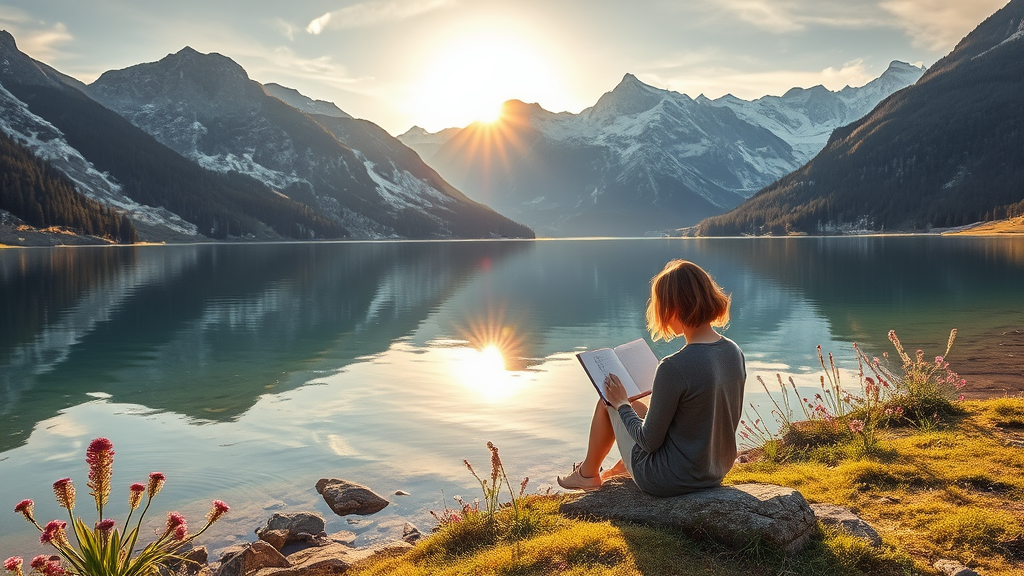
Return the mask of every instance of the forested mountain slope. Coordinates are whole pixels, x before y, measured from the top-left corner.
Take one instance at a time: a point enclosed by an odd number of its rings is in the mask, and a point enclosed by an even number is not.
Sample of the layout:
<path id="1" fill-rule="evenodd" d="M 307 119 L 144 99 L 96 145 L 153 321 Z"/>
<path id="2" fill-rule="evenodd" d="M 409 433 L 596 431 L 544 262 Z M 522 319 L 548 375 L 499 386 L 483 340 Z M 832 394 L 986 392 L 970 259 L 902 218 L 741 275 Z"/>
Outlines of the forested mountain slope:
<path id="1" fill-rule="evenodd" d="M 924 230 L 1024 214 L 1024 73 L 1024 0 L 1013 0 L 970 33 L 915 84 L 887 98 L 862 120 L 835 131 L 825 148 L 810 163 L 765 188 L 730 213 L 704 220 L 691 232 L 702 235 L 825 233 L 847 230 Z"/>

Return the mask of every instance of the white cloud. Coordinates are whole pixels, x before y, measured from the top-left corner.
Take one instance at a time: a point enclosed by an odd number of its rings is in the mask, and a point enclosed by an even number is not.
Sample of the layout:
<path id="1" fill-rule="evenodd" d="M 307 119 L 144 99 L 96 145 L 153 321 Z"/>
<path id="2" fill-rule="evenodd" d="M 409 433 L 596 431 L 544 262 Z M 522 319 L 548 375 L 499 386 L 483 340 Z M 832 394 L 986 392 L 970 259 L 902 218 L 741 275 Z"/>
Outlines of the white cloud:
<path id="1" fill-rule="evenodd" d="M 802 31 L 814 26 L 820 26 L 842 28 L 861 28 L 873 26 L 884 25 L 883 14 L 871 3 L 863 1 L 811 0 L 721 0 L 720 5 L 745 22 L 774 33 L 784 34 Z"/>
<path id="2" fill-rule="evenodd" d="M 321 33 L 329 24 L 333 28 L 355 28 L 369 26 L 381 23 L 406 19 L 456 4 L 458 0 L 369 0 L 364 2 L 345 7 L 335 11 L 326 13 L 310 22 L 306 29 L 308 33 L 316 35 Z"/>
<path id="3" fill-rule="evenodd" d="M 330 21 L 332 17 L 332 13 L 328 12 L 313 20 L 306 26 L 306 32 L 315 35 L 319 35 Z"/>
<path id="4" fill-rule="evenodd" d="M 950 51 L 957 42 L 990 15 L 1005 5 L 1008 0 L 883 0 L 878 4 L 882 9 L 898 19 L 896 23 L 910 36 L 916 46 L 938 51 Z"/>

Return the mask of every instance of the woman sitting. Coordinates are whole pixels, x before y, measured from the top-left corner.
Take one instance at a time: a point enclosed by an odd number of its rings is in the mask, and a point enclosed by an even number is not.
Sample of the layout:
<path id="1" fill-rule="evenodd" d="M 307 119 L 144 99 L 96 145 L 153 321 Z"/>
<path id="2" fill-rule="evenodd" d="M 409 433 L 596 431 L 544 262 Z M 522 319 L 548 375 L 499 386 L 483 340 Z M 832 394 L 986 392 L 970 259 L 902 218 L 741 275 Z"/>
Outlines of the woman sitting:
<path id="1" fill-rule="evenodd" d="M 648 327 L 654 340 L 684 336 L 686 343 L 679 351 L 664 358 L 658 366 L 648 408 L 640 401 L 630 402 L 618 377 L 611 374 L 605 382 L 606 396 L 611 406 L 599 399 L 592 421 L 586 458 L 566 478 L 558 477 L 558 484 L 567 489 L 593 490 L 601 486 L 600 466 L 613 444 L 617 444 L 625 469 L 644 492 L 657 496 L 672 496 L 718 485 L 733 465 L 737 454 L 735 435 L 741 416 L 746 375 L 744 356 L 737 344 L 715 331 L 713 327 L 725 327 L 729 321 L 730 298 L 702 268 L 688 261 L 674 260 L 652 279 L 651 294 L 646 313 Z"/>

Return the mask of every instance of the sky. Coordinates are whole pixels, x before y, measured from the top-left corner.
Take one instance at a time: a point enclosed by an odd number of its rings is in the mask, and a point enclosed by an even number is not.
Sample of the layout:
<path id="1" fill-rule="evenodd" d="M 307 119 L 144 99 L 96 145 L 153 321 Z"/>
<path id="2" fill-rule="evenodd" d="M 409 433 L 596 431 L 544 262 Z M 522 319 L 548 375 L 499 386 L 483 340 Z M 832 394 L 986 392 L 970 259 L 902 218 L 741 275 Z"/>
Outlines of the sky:
<path id="1" fill-rule="evenodd" d="M 881 74 L 893 59 L 929 66 L 951 50 L 961 38 L 1004 4 L 1007 0 L 288 0 L 0 0 L 0 27 L 14 34 L 21 51 L 87 83 L 109 70 L 157 60 L 188 45 L 201 52 L 217 52 L 236 60 L 256 82 L 287 85 L 313 98 L 331 101 L 352 115 L 373 121 L 396 136 L 416 124 L 431 131 L 493 118 L 505 99 L 539 102 L 547 110 L 579 112 L 612 88 L 629 72 L 651 86 L 714 98 L 729 93 L 748 99 L 821 84 L 832 90 L 862 85 Z"/>

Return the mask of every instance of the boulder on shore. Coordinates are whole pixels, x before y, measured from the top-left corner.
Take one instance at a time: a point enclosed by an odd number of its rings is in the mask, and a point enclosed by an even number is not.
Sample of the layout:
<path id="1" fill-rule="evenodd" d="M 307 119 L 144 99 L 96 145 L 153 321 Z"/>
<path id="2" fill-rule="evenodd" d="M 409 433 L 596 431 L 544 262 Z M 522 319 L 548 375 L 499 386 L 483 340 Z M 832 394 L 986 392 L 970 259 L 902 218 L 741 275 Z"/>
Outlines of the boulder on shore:
<path id="1" fill-rule="evenodd" d="M 286 544 L 302 541 L 316 544 L 313 540 L 325 536 L 326 521 L 320 514 L 313 512 L 298 512 L 294 513 L 276 513 L 267 520 L 267 524 L 255 531 L 258 538 L 272 544 L 278 551 Z"/>
<path id="2" fill-rule="evenodd" d="M 323 497 L 326 502 L 334 512 L 340 516 L 344 516 L 350 514 L 367 515 L 375 513 L 386 507 L 390 503 L 365 486 L 341 479 L 325 478 L 316 482 L 316 489 Z"/>
<path id="3" fill-rule="evenodd" d="M 286 568 L 291 566 L 290 562 L 276 549 L 269 543 L 262 541 L 258 541 L 253 543 L 244 545 L 238 550 L 229 555 L 224 553 L 220 566 L 214 571 L 214 576 L 246 576 L 258 570 L 266 568 Z"/>
<path id="4" fill-rule="evenodd" d="M 763 484 L 747 484 L 715 487 L 679 496 L 664 498 L 649 495 L 641 491 L 631 479 L 606 482 L 600 490 L 586 493 L 560 506 L 560 513 L 569 516 L 612 520 L 675 528 L 695 537 L 711 540 L 734 549 L 739 549 L 758 541 L 777 547 L 791 554 L 799 553 L 817 531 L 817 522 L 813 511 L 800 493 L 792 488 Z"/>
<path id="5" fill-rule="evenodd" d="M 810 506 L 818 520 L 824 525 L 833 526 L 850 535 L 866 541 L 873 547 L 879 547 L 882 543 L 882 539 L 875 529 L 849 509 L 838 505 L 823 503 L 810 504 Z"/>

